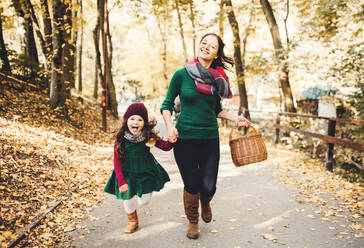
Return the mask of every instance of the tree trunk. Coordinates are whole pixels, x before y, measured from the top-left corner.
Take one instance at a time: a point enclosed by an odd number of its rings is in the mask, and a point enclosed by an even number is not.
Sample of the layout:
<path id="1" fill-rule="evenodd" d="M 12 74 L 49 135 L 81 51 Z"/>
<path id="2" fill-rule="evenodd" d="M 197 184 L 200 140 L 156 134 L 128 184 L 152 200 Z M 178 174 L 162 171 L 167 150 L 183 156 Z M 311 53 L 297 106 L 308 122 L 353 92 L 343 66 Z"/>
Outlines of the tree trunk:
<path id="1" fill-rule="evenodd" d="M 226 0 L 221 0 L 220 3 L 219 20 L 219 35 L 223 40 L 224 34 L 224 16 L 225 12 L 224 7 L 224 1 Z"/>
<path id="2" fill-rule="evenodd" d="M 64 44 L 63 32 L 62 29 L 64 25 L 63 19 L 64 15 L 64 10 L 65 6 L 63 4 L 61 0 L 53 0 L 53 30 L 52 45 L 53 49 L 52 68 L 51 78 L 50 93 L 50 105 L 52 109 L 57 108 L 55 107 L 60 106 L 64 107 L 65 97 L 61 94 L 63 94 L 64 86 L 62 75 L 63 74 L 62 67 L 62 57 L 63 51 L 62 44 Z"/>
<path id="3" fill-rule="evenodd" d="M 225 4 L 227 8 L 228 17 L 229 21 L 232 31 L 233 35 L 234 53 L 235 67 L 238 86 L 240 97 L 240 104 L 238 112 L 239 115 L 243 113 L 243 109 L 249 110 L 248 105 L 247 93 L 245 83 L 244 72 L 244 68 L 243 63 L 241 57 L 240 38 L 239 31 L 239 26 L 234 13 L 232 4 L 231 0 L 225 0 Z M 244 116 L 249 119 L 250 119 L 250 115 L 248 111 L 244 111 Z"/>
<path id="4" fill-rule="evenodd" d="M 167 35 L 165 30 L 163 31 L 161 22 L 159 18 L 159 15 L 155 14 L 155 15 L 157 19 L 157 24 L 162 38 L 163 48 L 163 52 L 161 53 L 162 57 L 163 65 L 163 76 L 166 81 L 168 80 L 167 71 Z"/>
<path id="5" fill-rule="evenodd" d="M 289 81 L 288 68 L 288 64 L 286 60 L 286 56 L 284 54 L 284 48 L 283 48 L 277 23 L 276 22 L 271 6 L 268 0 L 260 0 L 260 2 L 270 30 L 275 50 L 275 54 L 279 64 L 279 82 L 281 86 L 283 95 L 284 97 L 284 101 L 285 111 L 292 112 L 296 112 L 294 105 L 293 97 Z"/>
<path id="6" fill-rule="evenodd" d="M 109 51 L 108 50 L 108 54 L 107 81 L 107 88 L 108 98 L 107 96 L 108 102 L 108 106 L 111 111 L 111 112 L 115 119 L 118 119 L 118 112 L 117 107 L 118 109 L 117 103 L 115 87 L 113 80 L 112 71 L 112 63 L 113 49 L 111 36 L 109 24 L 109 13 L 107 13 L 107 21 L 106 19 L 107 25 L 107 39 Z"/>
<path id="7" fill-rule="evenodd" d="M 80 0 L 80 39 L 78 53 L 79 51 L 78 60 L 78 89 L 81 93 L 82 91 L 82 58 L 83 40 L 83 27 L 84 29 L 83 20 L 83 0 Z"/>
<path id="8" fill-rule="evenodd" d="M 72 62 L 73 66 L 73 88 L 76 88 L 76 74 L 78 65 L 77 61 L 78 45 L 78 38 L 79 24 L 78 26 L 79 21 L 78 14 L 80 7 L 79 0 L 76 0 L 75 5 L 72 9 L 72 25 L 72 33 L 71 38 L 72 42 L 73 54 L 73 58 Z"/>
<path id="9" fill-rule="evenodd" d="M 101 15 L 104 13 L 100 13 L 100 5 L 102 4 L 100 0 L 97 0 L 97 8 L 98 12 L 97 21 L 95 27 L 93 31 L 93 35 L 95 48 L 95 74 L 94 93 L 94 98 L 97 99 L 98 91 L 98 82 L 102 82 L 103 74 L 102 68 L 101 65 L 101 59 L 100 46 L 99 48 L 100 42 L 100 34 L 102 23 Z"/>
<path id="10" fill-rule="evenodd" d="M 35 31 L 39 39 L 42 51 L 45 58 L 47 58 L 47 54 L 46 45 L 43 35 L 41 32 L 38 20 L 35 14 L 33 5 L 32 4 L 30 1 L 31 0 L 25 0 L 24 3 L 24 4 L 28 10 L 31 19 L 35 25 L 35 27 L 34 25 Z"/>
<path id="11" fill-rule="evenodd" d="M 28 8 L 25 7 L 27 6 L 23 6 L 22 2 L 18 0 L 12 0 L 13 4 L 14 7 L 18 16 L 23 20 L 22 24 L 25 32 L 24 41 L 25 46 L 24 47 L 24 54 L 28 57 L 34 62 L 38 64 L 39 63 L 38 54 L 35 42 L 33 28 L 32 21 L 29 13 L 28 12 Z M 31 75 L 34 76 L 36 75 Z"/>
<path id="12" fill-rule="evenodd" d="M 2 63 L 2 67 L 0 68 L 3 72 L 11 74 L 11 68 L 9 63 L 8 56 L 5 44 L 3 37 L 2 21 L 1 16 L 1 12 L 0 15 L 0 58 Z"/>
<path id="13" fill-rule="evenodd" d="M 66 86 L 67 90 L 71 90 L 69 89 L 75 87 L 74 64 L 75 64 L 74 58 L 75 59 L 75 45 L 74 37 L 72 37 L 73 32 L 72 9 L 73 9 L 72 2 L 71 0 L 67 1 L 64 1 L 65 7 L 64 24 L 65 24 L 63 28 L 63 36 L 65 40 L 65 45 L 63 50 L 64 68 L 63 75 L 64 79 L 64 83 Z"/>
<path id="14" fill-rule="evenodd" d="M 181 18 L 181 15 L 179 7 L 179 0 L 175 0 L 175 6 L 177 13 L 179 26 L 181 39 L 182 43 L 183 50 L 184 54 L 185 62 L 189 61 L 188 60 L 188 58 L 186 46 L 184 38 L 184 33 L 183 26 Z"/>
<path id="15" fill-rule="evenodd" d="M 50 16 L 49 11 L 48 3 L 47 0 L 40 0 L 42 10 L 41 12 L 44 26 L 43 29 L 47 53 L 47 65 L 48 73 L 49 75 L 51 71 L 52 61 L 53 50 L 52 45 L 52 25 Z"/>
<path id="16" fill-rule="evenodd" d="M 189 1 L 190 11 L 191 16 L 190 18 L 192 26 L 192 32 L 193 48 L 193 56 L 195 59 L 196 55 L 196 31 L 195 20 L 194 5 L 194 1 L 192 0 Z"/>

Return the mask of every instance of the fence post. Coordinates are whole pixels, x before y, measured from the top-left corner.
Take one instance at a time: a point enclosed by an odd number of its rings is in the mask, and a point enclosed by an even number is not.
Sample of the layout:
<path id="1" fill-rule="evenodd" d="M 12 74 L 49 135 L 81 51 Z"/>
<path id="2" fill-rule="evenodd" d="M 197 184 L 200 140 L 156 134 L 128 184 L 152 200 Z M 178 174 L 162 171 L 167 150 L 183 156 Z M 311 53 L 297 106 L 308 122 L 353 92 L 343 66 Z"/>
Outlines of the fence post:
<path id="1" fill-rule="evenodd" d="M 246 117 L 247 109 L 243 108 L 242 114 L 245 118 Z M 244 135 L 246 135 L 249 127 L 244 127 Z"/>
<path id="2" fill-rule="evenodd" d="M 332 172 L 333 170 L 334 159 L 333 158 L 334 148 L 334 144 L 330 143 L 328 143 L 328 148 L 326 156 L 326 170 Z M 328 122 L 328 135 L 334 137 L 335 135 L 336 121 L 330 119 Z"/>
<path id="3" fill-rule="evenodd" d="M 278 126 L 280 125 L 280 114 L 278 111 L 276 121 L 277 128 L 276 126 L 276 135 L 275 144 L 278 144 L 279 142 L 279 136 L 280 130 Z"/>

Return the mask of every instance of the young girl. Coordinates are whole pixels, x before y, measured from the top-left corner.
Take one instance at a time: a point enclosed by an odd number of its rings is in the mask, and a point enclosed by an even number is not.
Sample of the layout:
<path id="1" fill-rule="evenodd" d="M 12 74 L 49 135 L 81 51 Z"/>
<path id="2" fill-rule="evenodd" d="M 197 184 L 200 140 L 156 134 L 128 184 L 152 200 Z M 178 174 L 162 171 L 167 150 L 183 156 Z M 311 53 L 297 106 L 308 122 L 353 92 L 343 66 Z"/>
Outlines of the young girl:
<path id="1" fill-rule="evenodd" d="M 165 141 L 158 137 L 153 129 L 157 122 L 154 120 L 148 122 L 148 112 L 143 103 L 133 103 L 127 109 L 123 117 L 122 125 L 116 136 L 114 148 L 114 170 L 105 187 L 104 191 L 115 195 L 117 199 L 123 199 L 123 204 L 129 220 L 129 225 L 123 230 L 127 233 L 133 233 L 138 227 L 138 219 L 136 209 L 136 195 L 139 205 L 144 205 L 150 202 L 152 191 L 160 191 L 166 182 L 170 181 L 168 174 L 155 159 L 150 150 L 150 146 L 154 145 L 160 149 L 166 151 L 171 150 L 173 145 L 169 141 Z"/>

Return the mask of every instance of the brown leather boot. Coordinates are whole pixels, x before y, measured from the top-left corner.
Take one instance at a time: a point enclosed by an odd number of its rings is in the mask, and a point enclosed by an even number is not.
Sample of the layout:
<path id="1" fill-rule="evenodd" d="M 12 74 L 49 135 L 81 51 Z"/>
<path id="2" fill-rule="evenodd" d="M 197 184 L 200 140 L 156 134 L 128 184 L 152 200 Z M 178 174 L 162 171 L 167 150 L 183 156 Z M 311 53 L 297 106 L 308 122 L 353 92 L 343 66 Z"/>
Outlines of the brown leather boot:
<path id="1" fill-rule="evenodd" d="M 127 214 L 129 221 L 129 222 L 128 226 L 125 227 L 124 232 L 127 233 L 131 233 L 135 232 L 138 227 L 138 219 L 136 209 L 133 213 Z"/>
<path id="2" fill-rule="evenodd" d="M 184 190 L 184 196 L 183 194 L 184 203 L 185 213 L 189 222 L 187 233 L 187 237 L 191 239 L 197 239 L 199 236 L 198 218 L 199 216 L 198 210 L 199 206 L 199 194 L 191 194 Z"/>
<path id="3" fill-rule="evenodd" d="M 212 213 L 210 203 L 211 199 L 212 201 L 213 196 L 205 196 L 200 194 L 201 208 L 201 216 L 204 222 L 207 223 L 211 222 L 212 217 Z"/>

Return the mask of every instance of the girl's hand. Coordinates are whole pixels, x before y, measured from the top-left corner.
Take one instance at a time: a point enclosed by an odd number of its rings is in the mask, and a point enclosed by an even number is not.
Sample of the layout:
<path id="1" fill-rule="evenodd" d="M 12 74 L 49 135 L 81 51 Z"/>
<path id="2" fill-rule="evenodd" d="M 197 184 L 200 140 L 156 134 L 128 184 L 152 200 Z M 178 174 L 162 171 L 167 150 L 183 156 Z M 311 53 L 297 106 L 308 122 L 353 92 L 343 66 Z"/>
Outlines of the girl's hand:
<path id="1" fill-rule="evenodd" d="M 128 190 L 128 184 L 125 184 L 119 187 L 119 191 L 122 193 L 126 193 Z"/>
<path id="2" fill-rule="evenodd" d="M 241 116 L 237 116 L 236 120 L 235 121 L 236 126 L 240 128 L 244 126 L 247 127 L 252 123 L 247 119 L 246 118 Z"/>
<path id="3" fill-rule="evenodd" d="M 172 143 L 175 143 L 177 141 L 178 135 L 178 130 L 174 127 L 172 127 L 167 130 L 168 134 L 168 141 Z"/>

